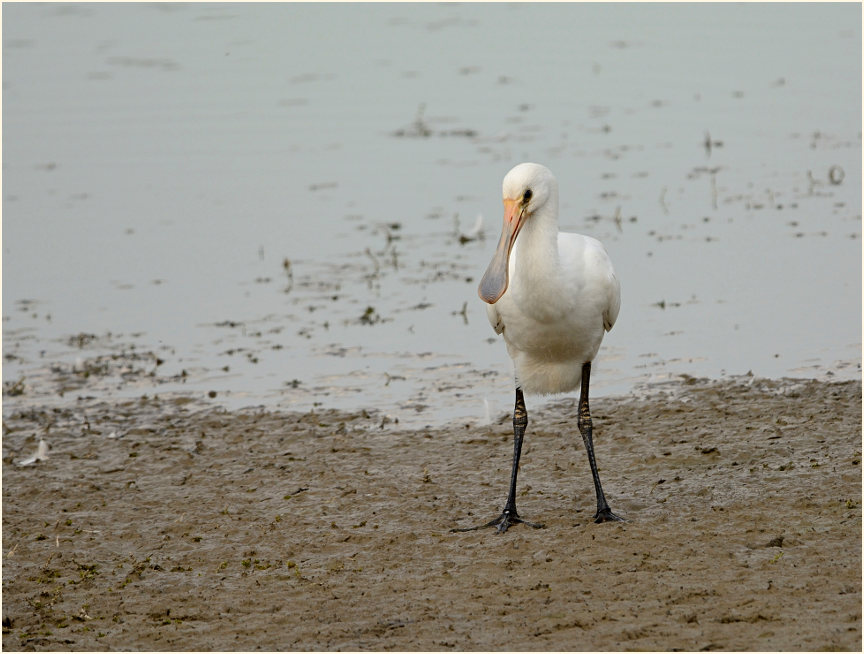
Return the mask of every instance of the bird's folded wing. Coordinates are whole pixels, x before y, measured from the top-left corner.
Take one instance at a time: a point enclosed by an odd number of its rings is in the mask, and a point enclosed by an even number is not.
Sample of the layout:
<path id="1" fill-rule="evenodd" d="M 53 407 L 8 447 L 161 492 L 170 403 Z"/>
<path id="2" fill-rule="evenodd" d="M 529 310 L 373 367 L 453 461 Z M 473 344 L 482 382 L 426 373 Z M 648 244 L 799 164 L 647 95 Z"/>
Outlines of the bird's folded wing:
<path id="1" fill-rule="evenodd" d="M 609 302 L 603 313 L 604 328 L 608 333 L 615 324 L 619 313 L 621 300 L 620 283 L 616 275 L 611 272 L 608 293 Z"/>
<path id="2" fill-rule="evenodd" d="M 501 334 L 504 330 L 504 326 L 503 321 L 495 305 L 486 304 L 487 315 L 488 319 L 496 334 Z"/>

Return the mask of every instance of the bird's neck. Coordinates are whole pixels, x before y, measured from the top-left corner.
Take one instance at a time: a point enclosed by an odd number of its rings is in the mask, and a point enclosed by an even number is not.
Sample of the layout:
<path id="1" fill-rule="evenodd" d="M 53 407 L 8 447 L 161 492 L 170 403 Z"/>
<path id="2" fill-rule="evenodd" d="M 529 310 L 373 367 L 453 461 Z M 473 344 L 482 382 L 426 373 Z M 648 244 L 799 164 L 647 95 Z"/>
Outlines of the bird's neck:
<path id="1" fill-rule="evenodd" d="M 535 213 L 524 226 L 515 243 L 512 261 L 517 274 L 513 275 L 522 287 L 519 291 L 531 293 L 530 289 L 537 284 L 547 285 L 558 277 L 556 272 L 559 265 L 557 207 L 544 207 L 544 211 Z"/>

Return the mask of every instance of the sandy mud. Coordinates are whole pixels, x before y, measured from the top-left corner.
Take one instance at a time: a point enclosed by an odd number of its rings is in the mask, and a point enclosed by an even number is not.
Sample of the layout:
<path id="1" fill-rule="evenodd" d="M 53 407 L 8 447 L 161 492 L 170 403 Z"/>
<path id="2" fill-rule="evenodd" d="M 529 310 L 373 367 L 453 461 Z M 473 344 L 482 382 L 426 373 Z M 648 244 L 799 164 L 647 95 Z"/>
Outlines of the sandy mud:
<path id="1" fill-rule="evenodd" d="M 127 401 L 70 400 L 67 407 L 3 408 L 3 648 L 7 650 L 297 650 L 861 650 L 861 383 L 747 379 L 718 382 L 689 378 L 639 397 L 597 399 L 592 404 L 598 462 L 610 505 L 628 522 L 593 525 L 594 496 L 587 460 L 575 426 L 575 403 L 568 400 L 531 413 L 520 476 L 519 510 L 526 519 L 546 523 L 541 531 L 518 525 L 505 534 L 448 531 L 494 518 L 505 500 L 511 453 L 509 415 L 486 426 L 452 425 L 420 430 L 403 430 L 373 413 L 229 411 L 174 397 L 142 397 Z M 41 438 L 50 446 L 46 459 L 20 466 L 36 453 Z"/>

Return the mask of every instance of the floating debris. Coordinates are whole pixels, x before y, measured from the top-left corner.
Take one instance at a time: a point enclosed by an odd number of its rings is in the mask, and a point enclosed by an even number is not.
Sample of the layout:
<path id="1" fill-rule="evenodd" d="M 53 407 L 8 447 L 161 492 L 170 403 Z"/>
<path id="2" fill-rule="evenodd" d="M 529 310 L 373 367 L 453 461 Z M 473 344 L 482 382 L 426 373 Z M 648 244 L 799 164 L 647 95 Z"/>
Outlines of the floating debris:
<path id="1" fill-rule="evenodd" d="M 412 125 L 408 128 L 398 129 L 391 134 L 396 137 L 421 138 L 427 138 L 431 136 L 457 136 L 471 138 L 478 136 L 478 131 L 468 128 L 433 131 L 423 119 L 423 114 L 425 110 L 425 104 L 421 104 L 418 109 L 418 112 Z"/>
<path id="2" fill-rule="evenodd" d="M 28 466 L 38 462 L 47 460 L 48 456 L 49 447 L 46 441 L 40 438 L 36 452 L 33 456 L 19 462 L 18 466 Z"/>
<path id="3" fill-rule="evenodd" d="M 373 306 L 368 306 L 362 315 L 359 317 L 358 322 L 365 325 L 373 325 L 378 323 L 382 321 L 381 317 Z"/>
<path id="4" fill-rule="evenodd" d="M 703 142 L 703 146 L 706 152 L 706 155 L 710 157 L 711 153 L 714 148 L 718 148 L 724 146 L 723 141 L 717 140 L 712 138 L 709 131 L 706 130 L 705 135 Z"/>
<path id="5" fill-rule="evenodd" d="M 175 61 L 167 58 L 145 58 L 126 56 L 116 56 L 108 58 L 107 63 L 110 65 L 135 68 L 147 68 L 158 69 L 166 71 L 176 70 L 180 68 L 179 64 Z"/>
<path id="6" fill-rule="evenodd" d="M 459 232 L 458 239 L 460 244 L 463 244 L 477 240 L 483 239 L 484 235 L 483 228 L 483 218 L 482 214 L 478 214 L 476 218 L 473 226 L 468 232 L 464 233 L 460 232 L 458 226 L 458 213 L 454 218 L 457 224 L 457 232 Z"/>
<path id="7" fill-rule="evenodd" d="M 308 187 L 310 191 L 316 191 L 326 189 L 338 188 L 338 182 L 320 182 L 311 184 Z"/>
<path id="8" fill-rule="evenodd" d="M 82 332 L 65 339 L 68 345 L 81 349 L 92 343 L 98 339 L 98 335 Z"/>
<path id="9" fill-rule="evenodd" d="M 23 395 L 26 389 L 25 381 L 22 376 L 20 379 L 14 382 L 4 382 L 3 394 L 12 397 Z"/>
<path id="10" fill-rule="evenodd" d="M 463 319 L 465 325 L 468 325 L 468 317 L 467 308 L 468 304 L 465 300 L 460 311 L 452 311 L 450 315 L 462 315 Z"/>
<path id="11" fill-rule="evenodd" d="M 288 257 L 284 258 L 282 263 L 283 269 L 287 279 L 287 283 L 286 286 L 283 290 L 284 293 L 289 293 L 293 288 L 294 284 L 294 280 L 291 260 Z"/>
<path id="12" fill-rule="evenodd" d="M 417 114 L 411 127 L 406 129 L 400 129 L 393 132 L 393 136 L 400 137 L 415 137 L 425 138 L 431 136 L 433 132 L 423 120 L 423 114 L 425 110 L 425 104 L 421 104 L 418 108 Z"/>
<path id="13" fill-rule="evenodd" d="M 832 165 L 828 172 L 828 179 L 831 185 L 840 185 L 845 177 L 845 172 L 842 167 L 836 165 Z"/>

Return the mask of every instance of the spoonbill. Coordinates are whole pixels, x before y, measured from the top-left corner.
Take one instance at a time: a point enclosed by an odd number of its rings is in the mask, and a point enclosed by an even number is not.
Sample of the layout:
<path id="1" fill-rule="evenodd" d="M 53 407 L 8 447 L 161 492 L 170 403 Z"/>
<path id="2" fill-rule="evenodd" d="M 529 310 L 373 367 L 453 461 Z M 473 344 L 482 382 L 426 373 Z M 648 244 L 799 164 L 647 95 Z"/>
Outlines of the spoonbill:
<path id="1" fill-rule="evenodd" d="M 516 397 L 513 417 L 514 450 L 508 497 L 502 514 L 490 522 L 474 527 L 455 529 L 451 531 L 469 531 L 493 526 L 502 534 L 513 524 L 522 523 L 537 528 L 545 526 L 521 519 L 516 508 L 516 486 L 521 450 L 528 419 L 523 393 L 536 394 L 562 393 L 580 387 L 577 425 L 586 448 L 595 488 L 597 504 L 594 522 L 623 520 L 610 510 L 602 489 L 595 459 L 588 397 L 591 363 L 598 351 L 605 333 L 614 325 L 620 309 L 620 285 L 605 247 L 593 237 L 558 231 L 558 184 L 550 169 L 535 163 L 522 163 L 509 170 L 503 181 L 504 220 L 502 232 L 494 255 L 479 285 L 479 296 L 485 302 L 488 318 L 495 332 L 502 335 L 515 369 Z"/>

